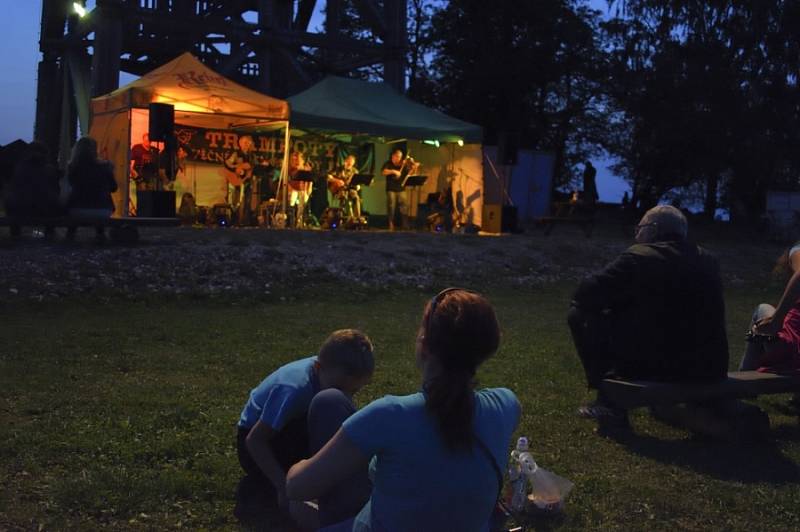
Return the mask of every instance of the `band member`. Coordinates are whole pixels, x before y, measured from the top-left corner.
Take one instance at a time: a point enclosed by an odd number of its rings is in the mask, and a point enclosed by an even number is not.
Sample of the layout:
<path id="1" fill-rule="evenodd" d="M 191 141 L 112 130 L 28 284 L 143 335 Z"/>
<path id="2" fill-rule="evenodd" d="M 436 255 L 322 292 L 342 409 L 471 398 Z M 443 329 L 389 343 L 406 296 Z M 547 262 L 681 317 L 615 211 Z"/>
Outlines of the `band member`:
<path id="1" fill-rule="evenodd" d="M 238 213 L 238 223 L 244 222 L 245 210 L 249 204 L 252 191 L 252 184 L 251 180 L 256 163 L 253 138 L 249 135 L 242 135 L 238 140 L 239 148 L 231 153 L 224 163 L 227 171 L 228 185 L 228 202 L 231 206 L 233 211 Z"/>
<path id="2" fill-rule="evenodd" d="M 130 173 L 131 179 L 135 181 L 137 190 L 156 190 L 159 177 L 158 165 L 159 149 L 150 143 L 149 134 L 144 132 L 141 144 L 135 144 L 131 149 Z"/>
<path id="3" fill-rule="evenodd" d="M 407 201 L 403 181 L 406 176 L 416 171 L 418 167 L 418 163 L 411 163 L 408 159 L 404 159 L 402 150 L 397 149 L 393 151 L 389 160 L 385 162 L 382 168 L 382 175 L 386 177 L 387 209 L 387 214 L 390 232 L 395 230 L 395 220 L 398 210 L 400 217 L 400 229 L 404 227 L 408 211 L 407 206 Z"/>
<path id="4" fill-rule="evenodd" d="M 441 231 L 452 232 L 454 226 L 459 225 L 459 215 L 454 206 L 452 187 L 452 180 L 448 180 L 445 188 L 439 192 L 429 194 L 427 203 L 430 214 L 427 219 L 430 229 L 434 231 Z"/>
<path id="5" fill-rule="evenodd" d="M 305 160 L 304 156 L 301 152 L 293 151 L 290 157 L 288 172 L 288 179 L 289 205 L 296 208 L 296 215 L 295 222 L 297 227 L 303 227 L 304 223 L 305 207 L 311 194 L 313 185 L 312 181 L 303 181 L 295 179 L 300 171 L 311 171 L 311 166 Z"/>
<path id="6" fill-rule="evenodd" d="M 188 146 L 184 144 L 179 144 L 176 153 L 175 164 L 175 168 L 174 172 L 176 176 L 184 176 L 186 175 L 189 150 Z"/>
<path id="7" fill-rule="evenodd" d="M 184 192 L 195 193 L 191 177 L 187 171 L 187 166 L 189 151 L 189 147 L 184 144 L 179 144 L 176 150 L 175 157 L 173 164 L 173 175 L 176 177 L 172 183 L 173 188 L 176 192 L 176 196 L 180 197 Z"/>
<path id="8" fill-rule="evenodd" d="M 341 209 L 346 212 L 349 220 L 360 220 L 361 216 L 361 208 L 359 192 L 360 185 L 351 186 L 350 182 L 357 173 L 357 169 L 355 165 L 356 159 L 354 155 L 348 155 L 344 160 L 342 166 L 338 168 L 332 173 L 328 175 L 327 180 L 329 188 L 338 201 Z"/>

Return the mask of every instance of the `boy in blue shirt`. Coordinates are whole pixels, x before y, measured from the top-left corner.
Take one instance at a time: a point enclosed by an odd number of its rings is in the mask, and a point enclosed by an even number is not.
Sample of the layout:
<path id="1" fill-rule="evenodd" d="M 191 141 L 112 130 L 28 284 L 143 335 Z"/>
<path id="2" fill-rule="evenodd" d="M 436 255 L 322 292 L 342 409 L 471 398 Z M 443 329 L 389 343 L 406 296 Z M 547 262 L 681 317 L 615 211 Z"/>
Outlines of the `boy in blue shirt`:
<path id="1" fill-rule="evenodd" d="M 352 328 L 334 331 L 321 346 L 319 354 L 284 365 L 269 375 L 252 391 L 243 409 L 238 423 L 237 450 L 240 463 L 247 475 L 240 484 L 238 496 L 239 500 L 254 491 L 265 493 L 267 499 L 281 508 L 287 508 L 285 489 L 286 472 L 293 464 L 309 456 L 309 437 L 307 425 L 307 411 L 312 400 L 320 391 L 332 388 L 337 389 L 350 398 L 371 379 L 374 368 L 373 348 L 369 337 Z"/>

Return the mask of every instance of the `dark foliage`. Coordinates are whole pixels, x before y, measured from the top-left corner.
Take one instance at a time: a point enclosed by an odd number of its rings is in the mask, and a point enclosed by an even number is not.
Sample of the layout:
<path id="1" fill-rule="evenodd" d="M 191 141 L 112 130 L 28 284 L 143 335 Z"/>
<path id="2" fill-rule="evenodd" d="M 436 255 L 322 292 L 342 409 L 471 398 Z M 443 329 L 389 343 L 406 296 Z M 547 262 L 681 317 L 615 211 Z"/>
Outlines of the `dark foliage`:
<path id="1" fill-rule="evenodd" d="M 716 2 L 631 0 L 611 2 L 614 17 L 602 25 L 611 59 L 609 91 L 621 121 L 609 149 L 621 161 L 617 168 L 631 183 L 636 197 L 646 206 L 656 202 L 672 189 L 701 192 L 705 214 L 712 217 L 719 204 L 729 208 L 734 218 L 753 218 L 763 211 L 766 189 L 795 187 L 800 164 L 797 146 L 800 103 L 797 86 L 800 10 L 799 2 L 770 0 L 754 2 L 736 0 Z"/>
<path id="2" fill-rule="evenodd" d="M 603 88 L 606 76 L 605 57 L 600 45 L 598 27 L 599 14 L 585 7 L 583 3 L 558 0 L 489 3 L 476 0 L 453 0 L 437 9 L 433 19 L 436 55 L 432 62 L 436 84 L 432 99 L 448 113 L 484 126 L 487 143 L 503 142 L 507 138 L 523 147 L 553 151 L 556 155 L 556 182 L 561 185 L 574 177 L 576 165 L 598 151 L 602 144 L 608 122 Z"/>

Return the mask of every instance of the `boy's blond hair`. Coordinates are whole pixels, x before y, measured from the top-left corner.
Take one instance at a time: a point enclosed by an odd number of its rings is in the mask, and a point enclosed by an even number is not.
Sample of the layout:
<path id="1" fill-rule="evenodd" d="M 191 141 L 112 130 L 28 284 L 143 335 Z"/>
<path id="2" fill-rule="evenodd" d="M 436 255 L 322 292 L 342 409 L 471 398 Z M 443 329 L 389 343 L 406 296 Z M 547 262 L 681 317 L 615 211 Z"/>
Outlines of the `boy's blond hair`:
<path id="1" fill-rule="evenodd" d="M 357 377 L 369 375 L 374 371 L 374 359 L 372 341 L 363 333 L 355 329 L 343 329 L 332 332 L 320 348 L 318 359 L 322 367 L 326 369 L 340 369 L 346 376 Z"/>

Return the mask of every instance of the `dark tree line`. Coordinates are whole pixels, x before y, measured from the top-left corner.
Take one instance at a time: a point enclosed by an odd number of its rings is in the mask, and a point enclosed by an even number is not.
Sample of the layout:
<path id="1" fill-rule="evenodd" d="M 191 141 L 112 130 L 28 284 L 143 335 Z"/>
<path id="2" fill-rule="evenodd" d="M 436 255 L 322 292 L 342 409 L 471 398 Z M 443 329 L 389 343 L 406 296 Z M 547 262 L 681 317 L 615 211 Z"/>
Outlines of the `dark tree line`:
<path id="1" fill-rule="evenodd" d="M 652 204 L 677 187 L 700 194 L 706 215 L 712 216 L 718 206 L 728 207 L 733 218 L 751 219 L 762 212 L 767 188 L 796 188 L 800 174 L 800 153 L 797 149 L 800 105 L 797 83 L 800 43 L 800 2 L 768 0 L 751 1 L 627 0 L 610 3 L 615 17 L 602 25 L 610 69 L 608 91 L 620 121 L 607 149 L 621 160 L 618 168 L 632 184 L 636 195 L 646 205 Z"/>
<path id="2" fill-rule="evenodd" d="M 483 125 L 488 143 L 510 143 L 555 152 L 557 181 L 563 183 L 572 177 L 571 169 L 600 149 L 597 139 L 602 139 L 606 128 L 605 111 L 608 107 L 603 87 L 605 57 L 599 39 L 598 16 L 588 9 L 563 0 L 527 2 L 485 2 L 478 0 L 452 0 L 434 11 L 432 22 L 434 56 L 430 66 L 431 73 L 427 101 L 456 116 Z"/>
<path id="3" fill-rule="evenodd" d="M 575 179 L 585 159 L 605 153 L 617 159 L 616 171 L 630 183 L 634 196 L 644 208 L 669 197 L 700 203 L 710 217 L 718 207 L 727 207 L 735 219 L 751 219 L 762 213 L 767 188 L 797 188 L 800 169 L 800 95 L 797 84 L 800 71 L 800 0 L 609 0 L 607 13 L 591 9 L 586 0 L 538 0 L 514 2 L 488 2 L 484 0 L 408 0 L 408 95 L 460 118 L 483 125 L 487 143 L 511 142 L 522 147 L 551 151 L 556 155 L 556 186 L 565 186 Z M 346 1 L 342 29 L 354 36 L 369 36 Z M 381 72 L 365 69 L 361 75 L 378 78 Z"/>

